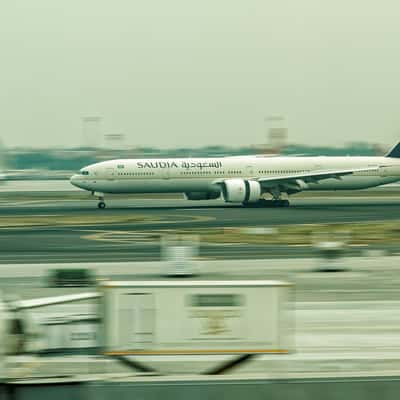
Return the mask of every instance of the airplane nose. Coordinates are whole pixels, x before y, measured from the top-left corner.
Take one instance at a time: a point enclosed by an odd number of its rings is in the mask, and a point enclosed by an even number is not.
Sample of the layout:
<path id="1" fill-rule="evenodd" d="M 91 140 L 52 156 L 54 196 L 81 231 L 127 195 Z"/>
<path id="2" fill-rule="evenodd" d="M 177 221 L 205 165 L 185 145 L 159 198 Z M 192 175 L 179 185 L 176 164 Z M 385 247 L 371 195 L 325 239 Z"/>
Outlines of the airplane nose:
<path id="1" fill-rule="evenodd" d="M 78 187 L 79 187 L 78 181 L 79 179 L 79 175 L 76 174 L 70 177 L 70 183 L 75 186 Z"/>

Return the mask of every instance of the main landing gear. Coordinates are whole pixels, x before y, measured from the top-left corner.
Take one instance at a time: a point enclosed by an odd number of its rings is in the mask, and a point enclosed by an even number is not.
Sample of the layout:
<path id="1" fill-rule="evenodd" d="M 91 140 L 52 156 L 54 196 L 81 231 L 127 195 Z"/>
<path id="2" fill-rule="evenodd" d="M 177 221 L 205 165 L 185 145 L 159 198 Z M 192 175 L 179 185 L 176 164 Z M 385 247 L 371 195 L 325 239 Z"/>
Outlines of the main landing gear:
<path id="1" fill-rule="evenodd" d="M 244 208 L 245 207 L 252 208 L 270 208 L 285 207 L 289 207 L 290 205 L 289 200 L 279 199 L 268 200 L 266 199 L 261 199 L 257 202 L 253 203 L 243 203 Z"/>
<path id="2" fill-rule="evenodd" d="M 99 201 L 98 204 L 98 208 L 100 209 L 104 209 L 106 206 L 106 204 L 104 200 L 104 194 L 102 193 L 96 192 L 92 192 L 92 196 L 93 195 L 97 197 Z"/>
<path id="3" fill-rule="evenodd" d="M 273 197 L 272 201 L 273 207 L 287 207 L 290 205 L 289 200 L 285 199 L 282 199 L 282 195 L 280 190 L 278 189 L 280 188 L 273 188 L 270 193 L 271 193 Z"/>
<path id="4" fill-rule="evenodd" d="M 275 200 L 272 200 L 273 207 L 289 207 L 290 205 L 290 204 L 289 200 L 285 199 L 279 199 Z"/>
<path id="5" fill-rule="evenodd" d="M 288 199 L 282 199 L 282 194 L 279 188 L 273 188 L 269 191 L 272 196 L 272 200 L 269 200 L 262 198 L 258 201 L 254 203 L 244 203 L 243 205 L 247 207 L 267 207 L 272 208 L 289 207 L 290 204 Z"/>

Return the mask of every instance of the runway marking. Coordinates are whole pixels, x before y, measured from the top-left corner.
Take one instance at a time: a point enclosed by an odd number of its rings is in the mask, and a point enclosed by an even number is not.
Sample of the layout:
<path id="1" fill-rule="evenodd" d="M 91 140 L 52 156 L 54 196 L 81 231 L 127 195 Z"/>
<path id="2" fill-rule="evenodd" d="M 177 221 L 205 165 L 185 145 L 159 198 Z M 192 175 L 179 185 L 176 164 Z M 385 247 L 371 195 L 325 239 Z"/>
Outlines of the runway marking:
<path id="1" fill-rule="evenodd" d="M 12 200 L 14 201 L 2 200 L 0 202 L 0 208 L 5 208 L 7 207 L 16 208 L 24 206 L 33 204 L 35 205 L 40 204 L 42 208 L 43 207 L 47 207 L 53 205 L 53 203 L 68 202 L 77 202 L 78 200 L 68 199 L 61 199 L 47 200 L 40 199 L 32 200 L 34 199 L 30 200 Z M 79 200 L 80 201 L 87 201 L 85 200 Z"/>
<path id="2" fill-rule="evenodd" d="M 152 217 L 139 215 L 133 216 L 89 216 L 83 217 L 78 215 L 70 216 L 60 214 L 51 216 L 45 215 L 25 215 L 9 216 L 5 215 L 0 217 L 0 228 L 8 228 L 24 226 L 25 227 L 37 226 L 50 227 L 60 227 L 83 226 L 91 226 L 99 224 L 111 224 L 115 223 L 130 224 L 146 223 L 147 222 L 152 221 L 157 217 Z"/>
<path id="3" fill-rule="evenodd" d="M 123 225 L 164 224 L 187 223 L 192 223 L 205 222 L 215 220 L 215 217 L 205 216 L 184 215 L 180 219 L 180 215 L 165 215 L 167 214 L 151 215 L 140 214 L 134 215 L 92 215 L 83 217 L 78 215 L 69 216 L 64 214 L 37 214 L 35 215 L 16 215 L 12 216 L 6 215 L 0 216 L 0 229 L 4 229 L 26 227 L 35 227 L 39 226 L 48 227 L 55 227 L 59 228 L 75 226 L 94 226 L 100 224 L 111 225 L 118 224 Z"/>
<path id="4" fill-rule="evenodd" d="M 20 215 L 9 217 L 11 216 L 5 215 L 0 215 L 0 219 L 4 219 L 9 218 L 7 219 L 16 218 L 28 218 L 32 217 L 39 218 L 46 217 L 44 218 L 53 217 L 58 217 L 62 215 L 58 214 L 29 214 L 28 216 L 26 215 Z"/>
<path id="5" fill-rule="evenodd" d="M 103 230 L 81 236 L 81 239 L 96 241 L 109 242 L 121 244 L 122 243 L 128 243 L 142 241 L 154 241 L 154 237 L 156 236 L 159 238 L 162 234 L 166 234 L 168 232 L 166 230 L 146 232 L 134 231 L 130 231 Z M 191 217 L 190 219 L 173 221 L 169 220 L 165 221 L 162 220 L 154 221 L 155 224 L 188 223 L 205 222 L 216 219 L 214 217 L 198 216 L 185 216 L 187 217 Z"/>
<path id="6" fill-rule="evenodd" d="M 93 241 L 108 242 L 116 244 L 122 244 L 134 242 L 145 242 L 154 240 L 155 233 L 149 233 L 147 234 L 139 232 L 129 231 L 101 231 L 96 233 L 82 236 L 81 235 L 81 239 Z M 153 238 L 150 237 L 153 236 Z"/>

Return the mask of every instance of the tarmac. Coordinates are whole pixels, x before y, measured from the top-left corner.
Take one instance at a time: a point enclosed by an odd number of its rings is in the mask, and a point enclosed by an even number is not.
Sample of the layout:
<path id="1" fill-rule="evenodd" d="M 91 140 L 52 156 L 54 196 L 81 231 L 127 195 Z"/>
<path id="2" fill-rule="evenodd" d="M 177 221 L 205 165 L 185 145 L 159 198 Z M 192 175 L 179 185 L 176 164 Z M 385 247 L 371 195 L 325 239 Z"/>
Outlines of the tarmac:
<path id="1" fill-rule="evenodd" d="M 244 208 L 240 206 L 226 204 L 220 201 L 194 202 L 177 199 L 110 199 L 105 210 L 97 209 L 95 200 L 70 199 L 66 200 L 59 196 L 54 199 L 22 199 L 0 198 L 0 263 L 40 262 L 68 262 L 160 260 L 160 248 L 159 237 L 165 234 L 182 231 L 195 234 L 197 229 L 205 233 L 207 229 L 232 227 L 239 228 L 255 227 L 266 228 L 278 227 L 282 225 L 347 223 L 347 224 L 400 219 L 400 197 L 368 196 L 363 197 L 332 197 L 292 198 L 290 208 Z M 242 243 L 234 246 L 224 243 L 201 243 L 199 256 L 209 258 L 242 258 L 309 257 L 313 250 L 308 246 L 290 245 L 261 245 Z M 373 250 L 379 249 L 394 255 L 398 252 L 397 246 L 389 245 L 369 248 Z M 366 248 L 360 247 L 348 248 L 348 255 L 362 255 Z"/>
<path id="2" fill-rule="evenodd" d="M 292 198 L 291 207 L 280 209 L 244 208 L 219 202 L 190 202 L 183 200 L 163 198 L 112 198 L 107 203 L 107 210 L 98 210 L 94 199 L 63 198 L 62 192 L 51 199 L 7 195 L 0 198 L 0 287 L 5 295 L 18 293 L 23 299 L 94 290 L 94 288 L 48 288 L 49 270 L 60 268 L 92 268 L 98 278 L 129 279 L 138 274 L 164 274 L 169 265 L 156 262 L 160 257 L 159 235 L 187 229 L 209 229 L 225 227 L 278 228 L 282 225 L 326 223 L 363 223 L 369 221 L 392 221 L 400 218 L 400 197 L 380 195 L 342 196 L 337 193 L 309 198 Z M 400 367 L 399 328 L 400 290 L 400 259 L 396 243 L 385 247 L 351 247 L 339 263 L 341 272 L 319 272 L 320 268 L 332 262 L 317 258 L 309 246 L 226 244 L 207 243 L 200 246 L 200 257 L 196 264 L 201 273 L 229 273 L 237 277 L 262 276 L 271 279 L 285 279 L 295 284 L 295 352 L 286 356 L 259 356 L 232 374 L 243 379 L 295 379 L 303 384 L 308 379 L 355 379 L 365 385 L 385 378 L 385 389 L 397 378 Z M 42 357 L 21 356 L 8 359 L 9 374 L 18 378 L 25 375 L 42 380 L 45 376 L 61 376 L 74 377 L 107 374 L 105 380 L 135 376 L 135 372 L 112 360 L 96 356 Z M 164 374 L 197 374 L 227 359 L 219 356 L 185 357 L 139 358 Z M 177 390 L 181 390 L 188 381 L 180 375 Z M 139 377 L 141 383 L 147 378 Z M 250 397 L 257 392 L 252 389 Z"/>
<path id="3" fill-rule="evenodd" d="M 314 259 L 302 259 L 294 263 L 290 260 L 236 260 L 198 261 L 196 271 L 201 278 L 217 274 L 221 277 L 225 275 L 240 279 L 246 278 L 281 279 L 294 283 L 295 291 L 293 298 L 294 336 L 294 351 L 288 355 L 261 355 L 235 370 L 234 374 L 245 375 L 264 374 L 269 377 L 286 376 L 290 374 L 308 374 L 315 377 L 323 373 L 331 374 L 389 374 L 400 369 L 400 349 L 397 342 L 400 332 L 400 294 L 398 288 L 400 284 L 400 257 L 350 258 L 343 261 L 346 271 L 331 273 L 317 272 L 318 261 Z M 18 372 L 23 365 L 31 365 L 30 373 L 35 376 L 76 375 L 96 373 L 131 374 L 136 372 L 128 369 L 116 361 L 96 356 L 81 356 L 64 357 L 39 357 L 22 356 L 9 359 L 9 368 L 13 374 Z M 57 266 L 52 264 L 24 265 L 4 265 L 0 267 L 2 291 L 4 295 L 18 295 L 23 298 L 45 297 L 76 292 L 92 291 L 96 288 L 56 288 L 46 285 L 47 270 Z M 230 356 L 144 356 L 134 358 L 163 374 L 195 374 L 208 370 L 212 366 L 228 360 Z M 168 266 L 159 262 L 139 263 L 92 263 L 84 266 L 93 270 L 99 279 L 126 280 L 143 279 L 143 276 L 163 276 L 168 270 Z M 68 312 L 68 306 L 50 306 L 47 312 Z M 78 310 L 82 313 L 93 308 L 81 305 Z M 67 264 L 65 268 L 77 268 L 81 264 Z M 76 313 L 76 306 L 71 306 L 70 314 Z M 43 313 L 45 309 L 33 312 Z"/>

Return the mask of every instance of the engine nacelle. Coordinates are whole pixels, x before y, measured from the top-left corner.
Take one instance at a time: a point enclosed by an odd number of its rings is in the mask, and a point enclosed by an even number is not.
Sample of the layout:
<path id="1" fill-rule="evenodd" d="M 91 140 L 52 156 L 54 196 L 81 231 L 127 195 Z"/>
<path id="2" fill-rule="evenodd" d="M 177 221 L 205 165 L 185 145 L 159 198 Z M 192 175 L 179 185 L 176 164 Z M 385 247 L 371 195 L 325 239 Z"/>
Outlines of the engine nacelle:
<path id="1" fill-rule="evenodd" d="M 188 192 L 184 193 L 185 196 L 187 200 L 208 200 L 215 199 L 219 198 L 221 193 L 220 192 L 216 190 L 217 191 L 203 192 Z"/>
<path id="2" fill-rule="evenodd" d="M 223 197 L 226 202 L 237 203 L 251 203 L 259 201 L 261 194 L 261 188 L 260 184 L 256 181 L 239 179 L 229 179 L 224 182 L 223 187 Z"/>

